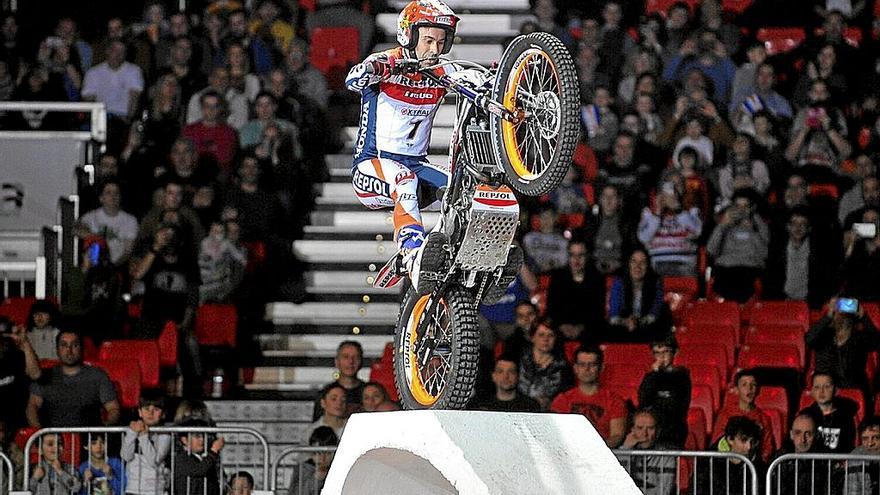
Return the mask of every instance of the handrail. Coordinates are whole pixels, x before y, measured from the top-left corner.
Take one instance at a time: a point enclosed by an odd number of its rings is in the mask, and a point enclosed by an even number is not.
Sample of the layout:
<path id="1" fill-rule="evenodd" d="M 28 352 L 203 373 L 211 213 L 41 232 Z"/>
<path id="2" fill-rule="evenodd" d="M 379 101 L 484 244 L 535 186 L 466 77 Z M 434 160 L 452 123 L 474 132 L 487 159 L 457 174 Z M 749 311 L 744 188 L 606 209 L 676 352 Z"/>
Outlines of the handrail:
<path id="1" fill-rule="evenodd" d="M 12 493 L 14 490 L 14 483 L 15 473 L 13 465 L 11 461 L 4 453 L 0 453 L 0 460 L 6 467 L 9 474 L 7 481 L 8 487 L 8 493 Z"/>
<path id="2" fill-rule="evenodd" d="M 772 478 L 774 470 L 780 466 L 783 462 L 794 460 L 795 461 L 841 461 L 845 462 L 855 461 L 880 463 L 880 455 L 829 454 L 813 454 L 809 453 L 797 454 L 792 453 L 783 455 L 773 460 L 767 470 L 765 480 L 765 491 L 766 495 L 772 495 Z M 843 493 L 849 493 L 846 489 L 847 481 L 846 473 L 844 473 L 844 489 Z"/>
<path id="3" fill-rule="evenodd" d="M 16 101 L 0 102 L 0 111 L 48 111 L 71 112 L 90 112 L 90 131 L 84 136 L 100 143 L 106 142 L 107 134 L 107 116 L 105 103 L 99 102 L 69 102 L 47 101 L 32 102 Z M 49 132 L 53 134 L 63 131 L 3 131 L 3 136 L 20 136 L 37 138 Z M 82 133 L 82 131 L 70 131 L 74 133 Z"/>
<path id="4" fill-rule="evenodd" d="M 6 261 L 0 262 L 0 273 L 7 272 L 33 272 L 35 283 L 35 298 L 42 299 L 46 298 L 46 269 L 47 271 L 46 258 L 43 256 L 38 256 L 32 261 Z M 4 277 L 2 281 L 4 294 L 9 294 L 9 280 Z M 23 285 L 24 280 L 20 281 Z M 24 295 L 23 289 L 21 294 Z"/>
<path id="5" fill-rule="evenodd" d="M 333 453 L 337 451 L 338 447 L 336 446 L 309 446 L 303 445 L 288 448 L 281 451 L 272 464 L 271 481 L 270 489 L 275 493 L 278 489 L 277 484 L 278 472 L 282 460 L 294 454 L 315 453 Z M 295 495 L 290 493 L 287 495 Z"/>
<path id="6" fill-rule="evenodd" d="M 672 450 L 627 450 L 617 449 L 612 451 L 616 456 L 657 457 L 672 457 L 679 458 L 683 457 L 696 458 L 719 458 L 736 459 L 743 463 L 751 475 L 751 494 L 758 495 L 758 480 L 757 471 L 753 463 L 746 457 L 740 454 L 729 452 L 694 451 Z M 696 476 L 696 468 L 693 475 Z"/>
<path id="7" fill-rule="evenodd" d="M 270 467 L 268 442 L 262 434 L 253 428 L 241 427 L 193 427 L 158 426 L 149 428 L 152 433 L 189 433 L 222 434 L 246 433 L 255 437 L 263 447 L 263 462 L 262 471 L 263 487 L 268 486 Z M 27 459 L 33 445 L 41 436 L 48 434 L 91 433 L 117 433 L 124 434 L 131 430 L 126 427 L 68 427 L 63 428 L 42 428 L 28 438 L 24 450 L 25 458 Z M 25 463 L 23 478 L 25 485 L 30 478 L 30 463 Z"/>

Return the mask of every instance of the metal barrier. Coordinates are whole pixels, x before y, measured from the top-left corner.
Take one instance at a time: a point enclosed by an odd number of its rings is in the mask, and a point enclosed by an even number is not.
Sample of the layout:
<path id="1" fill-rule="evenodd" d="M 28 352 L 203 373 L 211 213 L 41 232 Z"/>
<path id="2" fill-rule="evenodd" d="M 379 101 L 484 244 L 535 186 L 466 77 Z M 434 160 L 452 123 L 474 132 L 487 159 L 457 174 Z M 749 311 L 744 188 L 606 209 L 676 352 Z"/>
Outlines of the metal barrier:
<path id="1" fill-rule="evenodd" d="M 319 484 L 317 479 L 312 476 L 307 475 L 304 471 L 306 464 L 304 455 L 323 454 L 325 453 L 334 454 L 338 448 L 334 446 L 317 447 L 307 446 L 299 446 L 286 449 L 279 453 L 272 465 L 271 478 L 271 490 L 277 494 L 283 489 L 289 495 L 302 495 L 315 493 L 319 493 L 323 483 Z M 278 473 L 283 461 L 295 454 L 301 455 L 300 460 L 296 461 L 293 465 L 297 471 L 297 477 L 288 484 L 288 487 L 278 488 Z M 297 482 L 295 490 L 290 490 L 293 486 L 293 482 Z M 308 482 L 314 483 L 310 488 Z"/>
<path id="2" fill-rule="evenodd" d="M 95 141 L 101 143 L 106 142 L 107 130 L 107 117 L 105 104 L 101 102 L 68 102 L 46 101 L 40 102 L 9 101 L 0 103 L 0 112 L 7 111 L 53 111 L 78 113 L 87 111 L 90 115 L 90 131 L 0 131 L 0 138 L 29 139 L 39 139 L 67 137 L 85 141 Z"/>
<path id="3" fill-rule="evenodd" d="M 253 474 L 256 490 L 266 490 L 270 483 L 269 477 L 270 467 L 268 442 L 262 434 L 252 428 L 202 427 L 155 427 L 148 430 L 157 436 L 170 435 L 169 442 L 155 442 L 156 450 L 169 449 L 166 454 L 158 453 L 156 457 L 164 459 L 158 465 L 170 460 L 171 468 L 167 480 L 157 480 L 170 482 L 170 490 L 160 488 L 134 491 L 138 493 L 168 493 L 172 495 L 193 495 L 197 493 L 208 494 L 208 483 L 198 481 L 207 479 L 205 475 L 186 476 L 185 481 L 187 489 L 183 493 L 175 487 L 176 464 L 175 457 L 189 453 L 190 446 L 184 447 L 181 438 L 195 434 L 202 436 L 203 453 L 210 449 L 213 435 L 224 439 L 225 443 L 220 452 L 218 480 L 220 493 L 226 493 L 226 486 L 222 479 L 224 474 L 231 475 L 245 467 L 259 469 L 259 476 Z M 25 459 L 40 464 L 43 459 L 44 447 L 51 453 L 53 448 L 67 471 L 73 473 L 91 468 L 90 446 L 99 439 L 103 439 L 107 463 L 118 445 L 122 445 L 125 434 L 131 431 L 128 427 L 114 427 L 96 428 L 82 427 L 78 428 L 47 428 L 39 430 L 28 439 L 24 451 Z M 27 491 L 33 469 L 29 462 L 25 462 L 22 489 Z M 244 461 L 253 453 L 255 447 L 262 452 L 259 461 L 248 462 Z M 62 449 L 51 442 L 43 442 L 48 435 L 56 439 L 61 437 L 64 444 Z M 120 460 L 124 473 L 128 473 L 130 464 Z M 92 494 L 92 488 L 89 484 L 81 493 Z M 120 486 L 124 487 L 129 480 L 123 475 Z M 201 485 L 194 492 L 189 487 Z M 249 438 L 251 442 L 244 442 L 244 438 Z M 150 444 L 157 439 L 153 436 Z M 31 451 L 36 445 L 37 451 Z M 55 491 L 60 495 L 64 491 Z"/>
<path id="4" fill-rule="evenodd" d="M 7 491 L 4 493 L 11 493 L 14 489 L 13 484 L 15 476 L 15 469 L 10 459 L 4 453 L 0 453 L 0 461 L 3 467 L 0 471 L 0 486 L 5 487 Z"/>
<path id="5" fill-rule="evenodd" d="M 801 495 L 837 494 L 852 495 L 861 495 L 876 494 L 880 486 L 880 456 L 841 454 L 788 454 L 779 457 L 770 464 L 766 476 L 766 495 L 784 494 Z"/>
<path id="6" fill-rule="evenodd" d="M 758 495 L 758 478 L 756 469 L 752 462 L 744 456 L 734 453 L 691 451 L 657 450 L 614 450 L 613 452 L 639 488 L 646 495 L 669 495 L 683 493 L 695 493 L 699 495 L 723 495 L 744 494 Z"/>
<path id="7" fill-rule="evenodd" d="M 17 297 L 32 296 L 42 299 L 46 297 L 46 258 L 42 256 L 38 256 L 34 261 L 12 261 L 0 262 L 0 279 L 2 279 L 2 293 L 4 297 L 17 296 Z M 34 285 L 33 291 L 30 290 L 29 282 L 33 281 Z M 18 291 L 13 290 L 16 284 L 18 287 Z"/>

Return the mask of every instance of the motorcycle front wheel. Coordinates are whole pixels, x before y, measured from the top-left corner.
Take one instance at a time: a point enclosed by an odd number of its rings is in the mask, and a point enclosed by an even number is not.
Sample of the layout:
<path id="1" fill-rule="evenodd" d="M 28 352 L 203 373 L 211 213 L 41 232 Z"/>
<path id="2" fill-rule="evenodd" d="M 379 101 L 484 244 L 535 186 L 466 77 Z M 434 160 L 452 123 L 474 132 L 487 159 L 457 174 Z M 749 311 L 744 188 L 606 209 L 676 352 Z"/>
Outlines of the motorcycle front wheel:
<path id="1" fill-rule="evenodd" d="M 395 334 L 394 370 L 395 382 L 402 406 L 406 409 L 463 409 L 470 398 L 476 380 L 479 349 L 479 330 L 474 296 L 464 287 L 453 285 L 440 295 L 440 300 L 436 305 L 431 304 L 430 295 L 420 296 L 410 286 L 404 297 Z M 418 335 L 419 322 L 427 318 L 428 323 L 423 336 Z"/>
<path id="2" fill-rule="evenodd" d="M 511 186 L 520 193 L 530 196 L 537 196 L 551 192 L 561 183 L 570 165 L 580 132 L 578 113 L 580 101 L 578 82 L 573 61 L 566 47 L 553 35 L 541 32 L 520 36 L 513 40 L 502 55 L 493 87 L 492 98 L 523 118 L 516 124 L 498 117 L 490 119 L 494 152 Z"/>

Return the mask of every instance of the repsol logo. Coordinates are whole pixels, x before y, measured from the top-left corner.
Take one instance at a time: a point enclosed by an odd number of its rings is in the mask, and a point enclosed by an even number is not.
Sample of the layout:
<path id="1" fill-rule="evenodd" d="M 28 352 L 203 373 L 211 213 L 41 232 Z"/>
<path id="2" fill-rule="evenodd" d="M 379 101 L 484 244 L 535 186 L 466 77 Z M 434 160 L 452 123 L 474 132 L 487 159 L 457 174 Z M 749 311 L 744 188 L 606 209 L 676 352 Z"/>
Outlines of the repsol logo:
<path id="1" fill-rule="evenodd" d="M 510 193 L 506 192 L 497 192 L 477 191 L 477 197 L 487 199 L 510 199 Z"/>
<path id="2" fill-rule="evenodd" d="M 410 91 L 405 91 L 404 94 L 405 97 L 417 99 L 433 99 L 436 95 L 432 93 L 425 93 Z"/>
<path id="3" fill-rule="evenodd" d="M 390 189 L 388 184 L 378 178 L 363 174 L 359 170 L 355 169 L 353 174 L 352 181 L 353 185 L 359 190 L 364 192 L 373 193 L 387 197 L 390 197 Z"/>
<path id="4" fill-rule="evenodd" d="M 363 150 L 368 130 L 368 122 L 370 106 L 370 102 L 366 101 L 362 107 L 362 110 L 358 138 L 355 149 L 355 154 L 360 154 Z"/>

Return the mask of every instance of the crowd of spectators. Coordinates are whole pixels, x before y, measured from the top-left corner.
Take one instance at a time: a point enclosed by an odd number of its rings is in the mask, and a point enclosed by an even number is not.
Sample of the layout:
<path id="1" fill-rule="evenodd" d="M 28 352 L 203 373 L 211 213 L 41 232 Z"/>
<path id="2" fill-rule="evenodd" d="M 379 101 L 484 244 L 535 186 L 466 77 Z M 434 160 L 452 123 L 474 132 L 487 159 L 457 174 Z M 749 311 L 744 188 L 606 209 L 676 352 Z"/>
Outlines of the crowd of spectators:
<path id="1" fill-rule="evenodd" d="M 142 19 L 103 13 L 106 23 L 86 39 L 80 35 L 76 17 L 60 17 L 49 33 L 24 30 L 16 13 L 3 12 L 0 51 L 0 101 L 98 101 L 106 105 L 108 122 L 106 150 L 94 160 L 94 181 L 80 183 L 81 215 L 74 230 L 82 241 L 77 266 L 63 275 L 63 306 L 53 314 L 40 310 L 32 317 L 27 331 L 39 358 L 54 359 L 54 338 L 59 328 L 76 330 L 98 344 L 111 336 L 157 337 L 167 319 L 176 322 L 182 334 L 183 372 L 188 395 L 199 395 L 205 366 L 192 332 L 197 306 L 217 302 L 236 305 L 245 359 L 255 360 L 257 351 L 251 336 L 261 329 L 264 303 L 272 301 L 301 301 L 305 296 L 302 267 L 291 251 L 291 242 L 301 237 L 314 203 L 316 182 L 328 179 L 325 155 L 338 147 L 333 124 L 328 124 L 332 93 L 323 74 L 308 64 L 310 29 L 363 13 L 361 3 L 324 2 L 312 13 L 301 9 L 296 2 L 279 1 L 190 3 L 187 11 L 177 11 L 177 4 L 153 0 L 144 3 Z M 0 117 L 2 128 L 34 130 L 76 129 L 87 125 L 77 113 L 7 112 Z M 125 305 L 129 301 L 142 308 L 138 322 L 130 321 Z M 369 42 L 373 39 L 374 22 L 363 24 Z"/>
<path id="2" fill-rule="evenodd" d="M 548 31 L 560 37 L 575 57 L 580 85 L 583 138 L 571 170 L 557 192 L 526 204 L 522 244 L 527 260 L 523 273 L 490 323 L 504 340 L 502 356 L 486 367 L 492 383 L 474 399 L 474 408 L 571 412 L 587 415 L 610 446 L 633 450 L 682 446 L 691 378 L 674 360 L 678 348 L 663 288 L 666 277 L 692 277 L 704 284 L 706 263 L 713 268 L 704 294 L 743 303 L 758 297 L 806 301 L 816 311 L 831 300 L 830 309 L 805 337 L 817 360 L 811 390 L 816 403 L 794 417 L 786 445 L 773 445 L 767 415 L 754 403 L 760 389 L 756 374 L 746 370 L 733 377 L 733 391 L 712 428 L 712 450 L 740 453 L 764 467 L 776 452 L 848 452 L 860 436 L 863 451 L 877 451 L 877 419 L 868 417 L 856 433 L 852 407 L 834 393 L 837 387 L 871 388 L 862 371 L 869 352 L 880 346 L 870 319 L 834 311 L 836 296 L 876 302 L 880 296 L 880 190 L 878 186 L 880 46 L 868 2 L 811 2 L 803 25 L 807 39 L 789 52 L 773 53 L 755 37 L 763 1 L 740 18 L 723 10 L 719 0 L 673 3 L 666 11 L 652 14 L 615 0 L 587 6 L 572 2 L 537 0 L 521 32 Z M 54 31 L 27 43 L 13 13 L 3 15 L 0 49 L 0 100 L 104 101 L 109 117 L 108 152 L 98 159 L 94 189 L 82 191 L 84 214 L 77 227 L 86 240 L 60 315 L 36 307 L 25 336 L 15 333 L 23 370 L 36 375 L 34 360 L 56 352 L 62 363 L 48 385 L 35 387 L 21 412 L 31 424 L 42 424 L 41 413 L 62 422 L 71 414 L 89 415 L 91 424 L 116 421 L 115 397 L 98 374 L 85 380 L 94 392 L 81 412 L 50 407 L 72 375 L 80 376 L 75 334 L 67 333 L 62 321 L 105 332 L 123 324 L 120 296 L 130 288 L 143 300 L 143 323 L 133 331 L 154 337 L 159 324 L 171 318 L 185 330 L 190 376 L 200 375 L 198 351 L 190 332 L 195 306 L 205 302 L 235 302 L 245 320 L 268 299 L 298 299 L 301 291 L 289 242 L 299 236 L 312 205 L 312 184 L 325 178 L 323 155 L 335 144 L 317 123 L 326 122 L 330 95 L 322 75 L 308 65 L 308 29 L 348 8 L 336 1 L 308 17 L 288 2 L 261 0 L 247 10 L 236 2 L 216 1 L 194 15 L 168 11 L 159 1 L 147 4 L 142 20 L 110 18 L 100 36 L 83 41 L 72 18 L 59 19 Z M 306 441 L 313 445 L 333 445 L 351 411 L 394 408 L 382 386 L 357 379 L 364 352 L 349 341 L 337 353 L 338 380 L 323 389 Z M 650 344 L 655 361 L 640 387 L 636 414 L 630 414 L 622 398 L 602 384 L 603 352 L 597 344 L 614 340 Z M 4 117 L 4 127 L 31 129 L 71 128 L 80 123 L 53 113 L 11 112 Z M 546 312 L 523 299 L 546 280 Z M 264 253 L 271 270 L 248 271 L 257 251 Z M 198 447 L 200 464 L 223 447 L 218 442 Z M 582 344 L 570 363 L 560 350 L 571 340 Z M 326 471 L 326 459 L 315 458 L 313 477 Z M 719 482 L 698 477 L 698 486 Z"/>
<path id="3" fill-rule="evenodd" d="M 517 284 L 510 289 L 505 311 L 483 309 L 486 323 L 496 335 L 498 360 L 483 367 L 484 382 L 474 408 L 530 410 L 529 397 L 546 410 L 584 414 L 612 447 L 626 449 L 683 447 L 691 385 L 688 370 L 673 363 L 676 348 L 670 302 L 663 289 L 671 278 L 691 277 L 699 296 L 745 304 L 759 300 L 803 300 L 820 317 L 800 344 L 816 355 L 815 374 L 808 376 L 815 404 L 785 420 L 791 431 L 781 446 L 770 436 L 771 416 L 756 405 L 763 373 L 745 369 L 731 378 L 731 390 L 711 425 L 710 450 L 742 453 L 762 471 L 778 452 L 851 452 L 860 433 L 871 429 L 869 417 L 858 431 L 853 402 L 835 395 L 836 387 L 861 389 L 870 408 L 873 389 L 864 372 L 869 354 L 878 348 L 877 331 L 863 310 L 854 315 L 834 310 L 839 298 L 855 298 L 861 303 L 878 302 L 878 225 L 877 138 L 878 24 L 871 16 L 872 2 L 808 2 L 796 17 L 807 38 L 783 50 L 756 38 L 760 28 L 790 24 L 760 0 L 741 15 L 723 10 L 721 1 L 670 2 L 663 12 L 650 12 L 630 3 L 611 0 L 593 5 L 537 0 L 532 7 L 537 21 L 524 23 L 520 32 L 545 31 L 557 35 L 574 55 L 580 85 L 582 138 L 570 172 L 557 192 L 523 204 L 526 212 L 521 243 L 527 260 Z M 602 385 L 602 350 L 596 344 L 637 341 L 651 347 L 656 361 L 626 411 L 619 391 Z M 644 461 L 663 477 L 662 459 Z M 696 486 L 732 481 L 696 477 Z M 516 365 L 518 386 L 513 389 L 509 363 Z M 742 470 L 731 469 L 729 476 L 742 476 Z M 658 487 L 657 478 L 642 486 Z"/>

